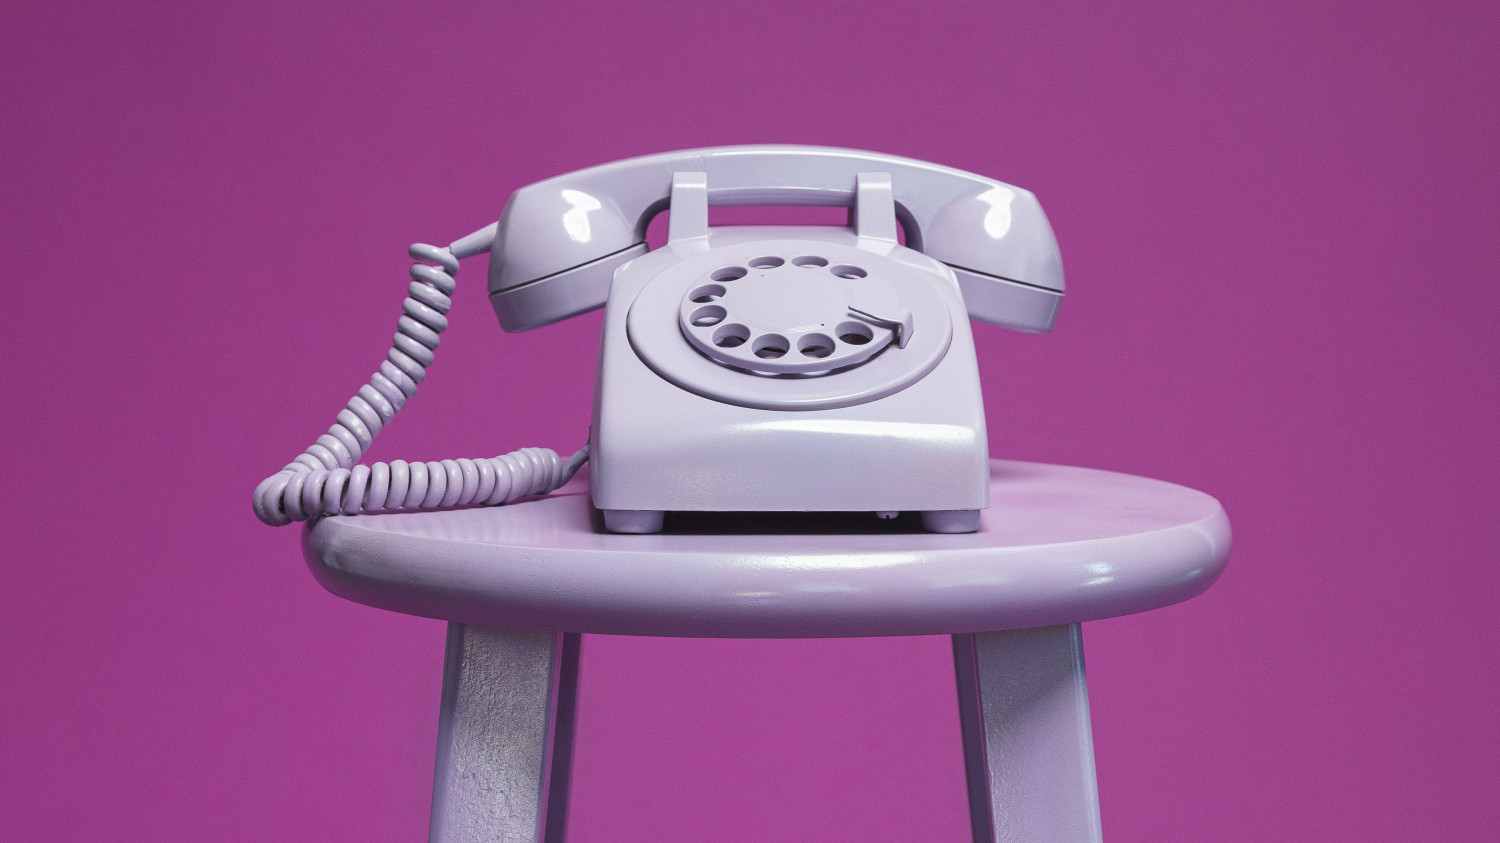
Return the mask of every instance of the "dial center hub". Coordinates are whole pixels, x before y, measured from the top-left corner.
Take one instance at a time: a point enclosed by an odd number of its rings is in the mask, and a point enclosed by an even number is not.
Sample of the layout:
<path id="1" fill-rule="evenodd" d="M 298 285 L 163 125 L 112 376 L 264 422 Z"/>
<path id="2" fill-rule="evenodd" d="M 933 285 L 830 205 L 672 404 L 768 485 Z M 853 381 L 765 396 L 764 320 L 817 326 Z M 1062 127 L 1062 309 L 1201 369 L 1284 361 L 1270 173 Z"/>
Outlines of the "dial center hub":
<path id="1" fill-rule="evenodd" d="M 737 320 L 763 330 L 801 332 L 821 327 L 845 317 L 852 297 L 842 281 L 823 271 L 792 267 L 768 271 L 763 274 L 755 273 L 735 283 L 725 297 Z"/>

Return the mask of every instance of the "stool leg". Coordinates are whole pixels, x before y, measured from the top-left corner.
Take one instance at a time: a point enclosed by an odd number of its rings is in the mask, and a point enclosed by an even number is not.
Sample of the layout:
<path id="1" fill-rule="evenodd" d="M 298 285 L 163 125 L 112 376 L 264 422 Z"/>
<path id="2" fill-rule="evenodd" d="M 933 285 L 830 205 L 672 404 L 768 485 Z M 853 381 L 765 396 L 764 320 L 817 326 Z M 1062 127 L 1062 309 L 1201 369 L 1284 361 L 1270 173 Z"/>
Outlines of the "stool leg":
<path id="1" fill-rule="evenodd" d="M 1098 843 L 1102 840 L 1080 625 L 1074 624 L 1020 630 L 953 635 L 955 665 L 973 837 L 977 843 Z"/>
<path id="2" fill-rule="evenodd" d="M 563 840 L 576 703 L 581 637 L 576 633 L 512 630 L 450 622 L 448 629 L 429 840 L 439 843 L 559 843 Z"/>

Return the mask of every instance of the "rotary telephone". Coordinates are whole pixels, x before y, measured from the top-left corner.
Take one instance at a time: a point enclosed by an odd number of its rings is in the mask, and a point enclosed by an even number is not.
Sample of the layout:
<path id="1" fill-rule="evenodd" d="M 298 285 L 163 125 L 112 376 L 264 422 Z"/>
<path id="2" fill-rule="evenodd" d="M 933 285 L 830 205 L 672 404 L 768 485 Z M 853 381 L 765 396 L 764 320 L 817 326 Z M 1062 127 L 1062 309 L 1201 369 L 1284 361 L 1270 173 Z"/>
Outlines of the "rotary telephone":
<path id="1" fill-rule="evenodd" d="M 588 460 L 592 500 L 610 532 L 653 533 L 671 511 L 868 511 L 886 517 L 914 510 L 930 532 L 973 532 L 989 499 L 988 452 L 978 373 L 968 318 L 1027 332 L 1049 331 L 1064 291 L 1061 263 L 1052 231 L 1035 197 L 1026 190 L 962 171 L 873 152 L 769 144 L 680 151 L 611 163 L 536 183 L 514 192 L 497 222 L 445 247 L 412 246 L 412 280 L 388 359 L 313 446 L 255 490 L 255 513 L 268 524 L 283 524 L 327 514 L 503 503 L 556 490 Z M 569 458 L 535 447 L 488 459 L 357 464 L 375 436 L 416 392 L 444 328 L 460 259 L 489 251 L 489 298 L 504 330 L 523 331 L 606 306 L 590 442 Z M 850 226 L 709 226 L 710 205 L 815 205 L 849 207 Z M 644 240 L 649 220 L 670 207 L 667 243 L 652 252 Z"/>

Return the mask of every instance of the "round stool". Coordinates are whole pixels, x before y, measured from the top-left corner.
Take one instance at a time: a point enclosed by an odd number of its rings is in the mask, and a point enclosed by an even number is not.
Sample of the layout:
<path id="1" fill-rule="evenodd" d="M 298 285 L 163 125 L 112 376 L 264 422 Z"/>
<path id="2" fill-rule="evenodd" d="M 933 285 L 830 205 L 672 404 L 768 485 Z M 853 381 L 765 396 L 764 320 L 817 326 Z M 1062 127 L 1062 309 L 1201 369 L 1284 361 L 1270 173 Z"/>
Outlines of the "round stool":
<path id="1" fill-rule="evenodd" d="M 304 533 L 304 548 L 313 574 L 333 594 L 379 608 L 449 621 L 431 830 L 434 841 L 562 841 L 582 633 L 658 636 L 755 638 L 952 635 L 974 840 L 1098 841 L 1100 832 L 1080 622 L 1155 609 L 1206 591 L 1225 567 L 1231 539 L 1227 517 L 1214 498 L 1181 486 L 1112 472 L 1031 463 L 991 461 L 991 502 L 975 534 L 923 533 L 914 517 L 881 522 L 868 513 L 673 513 L 661 535 L 620 535 L 605 533 L 582 476 L 552 495 L 503 507 L 323 518 Z"/>

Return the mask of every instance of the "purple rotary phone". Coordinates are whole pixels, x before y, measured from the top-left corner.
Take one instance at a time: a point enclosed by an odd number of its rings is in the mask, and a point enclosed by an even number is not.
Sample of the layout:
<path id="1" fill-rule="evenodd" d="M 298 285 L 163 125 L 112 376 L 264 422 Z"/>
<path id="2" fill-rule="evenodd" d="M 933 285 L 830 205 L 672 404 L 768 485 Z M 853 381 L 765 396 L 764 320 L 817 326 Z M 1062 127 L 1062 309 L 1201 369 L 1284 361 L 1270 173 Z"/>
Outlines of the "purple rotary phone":
<path id="1" fill-rule="evenodd" d="M 1064 291 L 1061 262 L 1051 229 L 1035 197 L 1025 190 L 958 170 L 877 153 L 801 146 L 737 146 L 675 152 L 607 164 L 530 185 L 512 194 L 498 222 L 444 247 L 412 246 L 413 278 L 389 357 L 313 446 L 255 490 L 255 512 L 266 523 L 283 524 L 324 514 L 501 503 L 554 490 L 589 460 L 592 499 L 611 532 L 656 533 L 668 511 L 868 511 L 884 517 L 915 511 L 930 532 L 972 532 L 988 502 L 988 458 L 984 417 L 969 318 L 1022 331 L 1049 331 Z M 374 437 L 417 390 L 445 325 L 459 259 L 490 251 L 489 298 L 505 330 L 527 330 L 606 306 L 591 442 L 568 458 L 533 447 L 490 459 L 357 464 Z M 850 226 L 709 226 L 710 205 L 812 205 L 849 207 Z M 649 252 L 644 237 L 652 216 L 671 208 L 666 246 Z"/>

